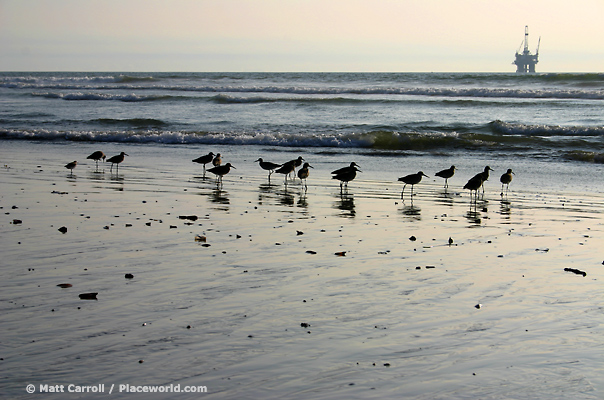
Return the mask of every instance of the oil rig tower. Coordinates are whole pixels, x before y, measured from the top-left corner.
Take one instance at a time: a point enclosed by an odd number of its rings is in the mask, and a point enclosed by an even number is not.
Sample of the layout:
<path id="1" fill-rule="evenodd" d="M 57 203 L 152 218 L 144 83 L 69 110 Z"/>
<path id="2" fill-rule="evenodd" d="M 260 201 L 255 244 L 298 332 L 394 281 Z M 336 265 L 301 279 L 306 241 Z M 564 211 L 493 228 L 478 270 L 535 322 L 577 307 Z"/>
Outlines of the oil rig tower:
<path id="1" fill-rule="evenodd" d="M 535 73 L 535 66 L 538 62 L 540 39 L 538 44 L 536 54 L 531 54 L 528 47 L 528 26 L 525 26 L 525 37 L 518 50 L 515 55 L 515 61 L 513 62 L 517 67 L 516 73 Z M 523 46 L 523 50 L 520 54 L 520 50 Z"/>

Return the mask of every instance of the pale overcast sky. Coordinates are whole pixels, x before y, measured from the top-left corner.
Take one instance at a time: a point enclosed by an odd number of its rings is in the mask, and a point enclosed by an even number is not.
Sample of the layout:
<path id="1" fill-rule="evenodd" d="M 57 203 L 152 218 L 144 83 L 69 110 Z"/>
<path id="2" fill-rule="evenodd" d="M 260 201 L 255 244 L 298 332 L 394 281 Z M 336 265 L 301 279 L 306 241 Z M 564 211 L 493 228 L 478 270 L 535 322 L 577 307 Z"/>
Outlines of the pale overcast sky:
<path id="1" fill-rule="evenodd" d="M 524 26 L 529 25 L 529 47 L 534 52 L 541 35 L 540 61 L 536 69 L 541 72 L 604 72 L 604 0 L 378 0 L 0 0 L 0 71 L 276 71 L 409 72 L 514 72 L 513 58 L 524 37 Z"/>

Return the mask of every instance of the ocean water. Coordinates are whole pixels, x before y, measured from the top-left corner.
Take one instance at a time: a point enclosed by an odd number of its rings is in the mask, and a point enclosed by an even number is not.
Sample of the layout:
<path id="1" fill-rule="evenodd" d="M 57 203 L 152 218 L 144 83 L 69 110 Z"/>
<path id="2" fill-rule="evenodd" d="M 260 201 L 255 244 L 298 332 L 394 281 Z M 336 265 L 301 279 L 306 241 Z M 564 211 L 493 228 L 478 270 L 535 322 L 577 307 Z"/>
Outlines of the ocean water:
<path id="1" fill-rule="evenodd" d="M 370 73 L 64 73 L 0 73 L 0 138 L 113 142 L 149 142 L 165 144 L 243 144 L 271 146 L 385 150 L 397 152 L 441 153 L 461 152 L 502 154 L 539 159 L 586 161 L 604 161 L 604 74 L 518 74 Z"/>

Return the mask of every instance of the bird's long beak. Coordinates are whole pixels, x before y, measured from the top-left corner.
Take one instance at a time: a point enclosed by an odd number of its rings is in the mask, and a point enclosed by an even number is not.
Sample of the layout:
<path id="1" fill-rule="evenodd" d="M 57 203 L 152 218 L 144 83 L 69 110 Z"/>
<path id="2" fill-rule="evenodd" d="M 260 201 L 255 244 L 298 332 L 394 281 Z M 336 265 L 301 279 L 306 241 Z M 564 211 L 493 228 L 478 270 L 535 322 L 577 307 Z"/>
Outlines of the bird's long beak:
<path id="1" fill-rule="evenodd" d="M 129 156 L 128 154 L 124 153 L 124 155 Z"/>
<path id="2" fill-rule="evenodd" d="M 424 174 L 422 174 L 423 176 L 428 178 L 430 177 Z"/>
<path id="3" fill-rule="evenodd" d="M 314 169 L 314 167 L 310 165 L 309 166 L 309 167 Z"/>

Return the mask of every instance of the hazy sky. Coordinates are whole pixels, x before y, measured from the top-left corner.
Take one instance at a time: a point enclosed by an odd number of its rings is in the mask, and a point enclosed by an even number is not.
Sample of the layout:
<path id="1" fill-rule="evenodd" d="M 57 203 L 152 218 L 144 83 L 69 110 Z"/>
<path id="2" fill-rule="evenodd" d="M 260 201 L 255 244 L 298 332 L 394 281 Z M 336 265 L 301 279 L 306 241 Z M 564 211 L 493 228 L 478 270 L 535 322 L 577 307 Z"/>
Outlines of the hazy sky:
<path id="1" fill-rule="evenodd" d="M 419 72 L 423 71 L 514 72 L 513 56 L 523 40 L 525 24 L 530 28 L 529 47 L 534 52 L 541 35 L 540 61 L 537 72 L 604 72 L 604 0 L 248 0 L 0 0 L 0 71 L 316 71 Z"/>

